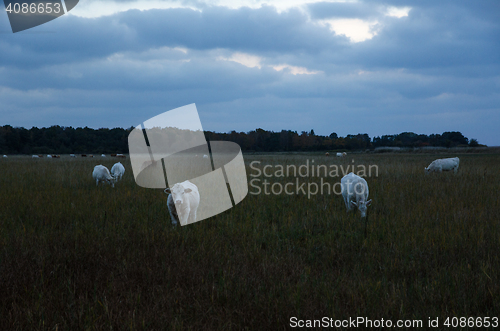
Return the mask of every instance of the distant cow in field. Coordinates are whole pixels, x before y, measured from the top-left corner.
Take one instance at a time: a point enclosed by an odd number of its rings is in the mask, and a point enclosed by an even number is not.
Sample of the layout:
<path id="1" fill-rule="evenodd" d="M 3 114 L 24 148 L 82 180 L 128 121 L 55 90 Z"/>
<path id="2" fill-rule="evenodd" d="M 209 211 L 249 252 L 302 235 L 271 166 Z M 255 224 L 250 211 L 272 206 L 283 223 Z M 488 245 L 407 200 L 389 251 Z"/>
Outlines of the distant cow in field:
<path id="1" fill-rule="evenodd" d="M 106 157 L 106 155 L 105 154 L 101 154 L 101 157 Z"/>
<path id="2" fill-rule="evenodd" d="M 328 151 L 327 153 L 326 151 L 325 156 L 329 156 L 330 155 Z"/>
<path id="3" fill-rule="evenodd" d="M 94 157 L 93 154 L 89 154 L 88 157 L 93 158 Z"/>
<path id="4" fill-rule="evenodd" d="M 437 159 L 432 162 L 429 166 L 425 168 L 425 173 L 427 174 L 432 172 L 436 172 L 440 173 L 443 171 L 449 171 L 453 170 L 455 174 L 456 173 L 457 173 L 459 165 L 459 160 L 458 156 L 453 158 Z"/>
<path id="5" fill-rule="evenodd" d="M 347 155 L 345 152 L 339 153 L 341 152 L 337 152 L 336 155 L 338 157 L 343 157 Z"/>
<path id="6" fill-rule="evenodd" d="M 45 157 L 49 158 L 52 158 L 52 155 L 48 155 Z"/>
<path id="7" fill-rule="evenodd" d="M 203 155 L 203 159 L 208 159 L 209 158 L 208 155 L 204 154 L 206 155 Z"/>
<path id="8" fill-rule="evenodd" d="M 111 169 L 111 175 L 115 180 L 116 181 L 121 180 L 123 175 L 124 175 L 125 169 L 123 165 L 119 162 L 113 165 Z"/>
<path id="9" fill-rule="evenodd" d="M 7 158 L 8 156 L 7 155 L 3 155 L 3 158 Z"/>
<path id="10" fill-rule="evenodd" d="M 39 158 L 39 156 L 37 155 L 32 155 L 32 158 Z"/>
<path id="11" fill-rule="evenodd" d="M 96 182 L 96 186 L 98 186 L 100 181 L 101 182 L 105 182 L 109 184 L 113 187 L 114 187 L 114 179 L 110 174 L 108 168 L 102 165 L 97 165 L 96 167 L 95 165 L 92 175 L 93 177 Z"/>
<path id="12" fill-rule="evenodd" d="M 121 158 L 126 158 L 126 156 L 122 154 L 116 154 L 116 157 Z"/>
<path id="13" fill-rule="evenodd" d="M 196 185 L 187 180 L 183 182 L 175 184 L 172 188 L 165 189 L 164 192 L 168 194 L 167 205 L 171 218 L 172 224 L 175 225 L 180 221 L 181 225 L 185 225 L 196 221 L 196 214 L 200 201 L 200 197 L 198 189 Z"/>
<path id="14" fill-rule="evenodd" d="M 60 155 L 52 155 L 52 158 L 60 158 Z"/>
<path id="15" fill-rule="evenodd" d="M 116 157 L 117 154 L 110 154 L 111 157 Z"/>
<path id="16" fill-rule="evenodd" d="M 42 154 L 38 154 L 38 157 L 41 158 L 44 156 Z"/>
<path id="17" fill-rule="evenodd" d="M 70 154 L 70 157 L 75 158 L 77 156 L 74 154 Z"/>
<path id="18" fill-rule="evenodd" d="M 341 180 L 342 191 L 342 195 L 348 212 L 352 211 L 356 206 L 361 213 L 361 217 L 366 217 L 367 207 L 371 205 L 371 200 L 367 200 L 369 193 L 368 185 L 365 179 L 351 172 L 343 177 Z"/>
<path id="19" fill-rule="evenodd" d="M 85 154 L 81 154 L 81 157 L 87 157 L 87 155 Z"/>

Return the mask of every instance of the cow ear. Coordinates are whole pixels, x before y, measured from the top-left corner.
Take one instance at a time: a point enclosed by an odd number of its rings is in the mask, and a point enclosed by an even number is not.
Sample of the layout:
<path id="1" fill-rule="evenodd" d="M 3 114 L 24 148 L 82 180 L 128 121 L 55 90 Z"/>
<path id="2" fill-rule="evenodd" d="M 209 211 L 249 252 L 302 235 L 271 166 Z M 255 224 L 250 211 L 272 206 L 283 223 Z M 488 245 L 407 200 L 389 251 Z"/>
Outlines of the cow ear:
<path id="1" fill-rule="evenodd" d="M 357 207 L 358 206 L 356 202 L 352 201 L 351 203 L 355 206 Z"/>
<path id="2" fill-rule="evenodd" d="M 185 188 L 184 192 L 187 193 L 191 192 L 192 190 L 189 188 Z"/>
<path id="3" fill-rule="evenodd" d="M 167 194 L 170 194 L 171 192 L 170 188 L 167 188 L 163 191 Z"/>
<path id="4" fill-rule="evenodd" d="M 366 206 L 370 206 L 371 204 L 372 199 L 371 201 L 371 199 L 367 201 Z"/>

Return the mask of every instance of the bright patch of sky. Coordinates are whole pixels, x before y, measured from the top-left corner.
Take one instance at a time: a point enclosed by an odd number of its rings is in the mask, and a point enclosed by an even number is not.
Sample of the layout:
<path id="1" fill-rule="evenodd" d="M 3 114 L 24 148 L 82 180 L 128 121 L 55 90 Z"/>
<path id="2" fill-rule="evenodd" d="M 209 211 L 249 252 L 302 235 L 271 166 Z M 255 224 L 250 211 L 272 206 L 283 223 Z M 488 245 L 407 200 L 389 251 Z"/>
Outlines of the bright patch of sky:
<path id="1" fill-rule="evenodd" d="M 408 16 L 409 10 L 410 12 L 411 7 L 404 7 L 400 8 L 396 7 L 389 7 L 387 10 L 386 15 L 389 16 L 400 18 Z"/>
<path id="2" fill-rule="evenodd" d="M 264 58 L 257 56 L 253 55 L 239 52 L 234 52 L 231 57 L 225 57 L 221 56 L 217 57 L 217 60 L 228 61 L 232 61 L 240 64 L 249 68 L 257 68 L 261 69 L 262 67 L 261 63 Z M 291 73 L 293 75 L 300 75 L 305 74 L 309 75 L 322 73 L 322 71 L 318 71 L 310 70 L 304 67 L 293 66 L 285 63 L 286 64 L 272 65 L 268 66 L 272 68 L 277 71 L 283 71 Z"/>
<path id="3" fill-rule="evenodd" d="M 320 71 L 311 71 L 304 67 L 290 66 L 292 65 L 284 64 L 282 64 L 274 66 L 271 67 L 277 71 L 281 71 L 285 69 L 290 71 L 290 73 L 294 75 L 305 74 L 309 75 L 323 73 Z"/>
<path id="4" fill-rule="evenodd" d="M 262 59 L 261 57 L 243 53 L 237 52 L 235 52 L 230 58 L 222 57 L 223 56 L 216 58 L 219 60 L 232 61 L 240 64 L 250 68 L 256 67 L 260 69 L 261 68 L 261 64 L 260 63 Z"/>
<path id="5" fill-rule="evenodd" d="M 344 35 L 349 38 L 351 42 L 361 42 L 373 38 L 377 33 L 375 28 L 378 23 L 377 21 L 372 22 L 366 21 L 359 19 L 337 19 L 333 20 L 321 20 L 319 24 L 325 24 L 329 26 L 330 30 L 334 32 L 338 35 Z"/>

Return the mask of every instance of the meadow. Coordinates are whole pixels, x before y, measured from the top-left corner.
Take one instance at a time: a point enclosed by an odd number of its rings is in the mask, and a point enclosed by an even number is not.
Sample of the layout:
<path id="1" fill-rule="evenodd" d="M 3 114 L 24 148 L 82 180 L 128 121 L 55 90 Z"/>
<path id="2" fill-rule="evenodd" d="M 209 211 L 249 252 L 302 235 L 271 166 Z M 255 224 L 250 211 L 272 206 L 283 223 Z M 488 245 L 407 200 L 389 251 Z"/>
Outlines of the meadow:
<path id="1" fill-rule="evenodd" d="M 129 160 L 121 160 L 126 169 L 124 179 L 113 187 L 106 185 L 96 186 L 91 175 L 94 166 L 101 163 L 109 168 L 119 160 L 110 158 L 90 158 L 32 159 L 27 156 L 15 156 L 0 160 L 0 330 L 61 330 L 128 329 L 132 330 L 193 329 L 273 330 L 290 328 L 292 317 L 302 320 L 323 319 L 345 320 L 363 317 L 373 320 L 421 320 L 426 327 L 429 319 L 439 318 L 439 329 L 449 329 L 442 324 L 447 317 L 500 317 L 500 224 L 499 173 L 500 153 L 493 151 L 483 153 L 445 154 L 353 154 L 343 159 L 321 154 L 278 154 L 244 155 L 249 180 L 256 179 L 254 186 L 266 179 L 271 183 L 320 183 L 320 177 L 278 177 L 273 170 L 270 178 L 252 168 L 279 165 L 302 165 L 313 160 L 315 165 L 378 165 L 378 174 L 367 177 L 372 201 L 366 222 L 356 213 L 347 213 L 342 197 L 335 194 L 256 194 L 257 188 L 249 187 L 249 194 L 240 204 L 217 216 L 183 227 L 171 225 L 165 195 L 161 189 L 146 189 L 135 185 Z M 435 158 L 460 156 L 459 172 L 424 175 L 424 168 Z M 331 184 L 341 181 L 339 177 L 325 176 L 322 180 Z"/>

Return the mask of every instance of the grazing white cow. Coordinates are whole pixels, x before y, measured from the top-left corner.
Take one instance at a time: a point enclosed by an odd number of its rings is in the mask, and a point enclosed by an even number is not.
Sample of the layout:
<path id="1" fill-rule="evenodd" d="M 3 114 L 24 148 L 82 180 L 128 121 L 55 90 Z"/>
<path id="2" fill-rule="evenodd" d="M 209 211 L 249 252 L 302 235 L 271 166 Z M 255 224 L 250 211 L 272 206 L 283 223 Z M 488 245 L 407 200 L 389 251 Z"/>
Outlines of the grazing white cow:
<path id="1" fill-rule="evenodd" d="M 39 158 L 39 155 L 32 155 L 32 158 Z"/>
<path id="2" fill-rule="evenodd" d="M 348 212 L 352 211 L 355 208 L 353 206 L 357 207 L 361 213 L 361 217 L 366 217 L 367 207 L 371 205 L 371 200 L 367 200 L 369 193 L 368 185 L 365 179 L 351 172 L 345 176 L 341 179 L 342 193 L 346 207 Z"/>
<path id="3" fill-rule="evenodd" d="M 45 157 L 49 158 L 52 158 L 52 155 L 48 155 Z"/>
<path id="4" fill-rule="evenodd" d="M 204 160 L 205 159 L 208 159 L 209 158 L 208 155 L 203 155 Z"/>
<path id="5" fill-rule="evenodd" d="M 114 186 L 114 179 L 110 174 L 109 169 L 102 165 L 97 165 L 96 167 L 95 165 L 92 175 L 93 177 L 96 182 L 96 186 L 98 186 L 100 181 L 109 183 L 113 188 Z"/>
<path id="6" fill-rule="evenodd" d="M 7 158 L 8 156 L 7 155 L 3 155 L 3 158 Z"/>
<path id="7" fill-rule="evenodd" d="M 101 154 L 101 157 L 106 157 L 106 155 L 105 154 Z"/>
<path id="8" fill-rule="evenodd" d="M 196 214 L 200 201 L 200 197 L 198 189 L 196 185 L 187 180 L 183 182 L 175 184 L 172 188 L 168 188 L 163 191 L 168 194 L 167 203 L 173 226 L 175 225 L 180 221 L 181 225 L 185 225 L 196 221 Z"/>
<path id="9" fill-rule="evenodd" d="M 123 175 L 124 175 L 125 169 L 123 165 L 119 162 L 118 162 L 114 164 L 111 169 L 111 175 L 115 180 L 116 181 L 121 180 Z"/>
<path id="10" fill-rule="evenodd" d="M 75 158 L 77 156 L 74 154 L 70 154 L 70 157 Z"/>
<path id="11" fill-rule="evenodd" d="M 458 156 L 453 158 L 439 159 L 434 160 L 429 166 L 425 168 L 425 173 L 427 174 L 432 172 L 436 172 L 440 173 L 443 171 L 449 171 L 453 170 L 455 174 L 456 173 L 457 173 L 459 165 L 459 160 Z"/>
<path id="12" fill-rule="evenodd" d="M 343 157 L 347 155 L 345 152 L 339 153 L 341 152 L 337 152 L 336 155 L 338 157 Z"/>

